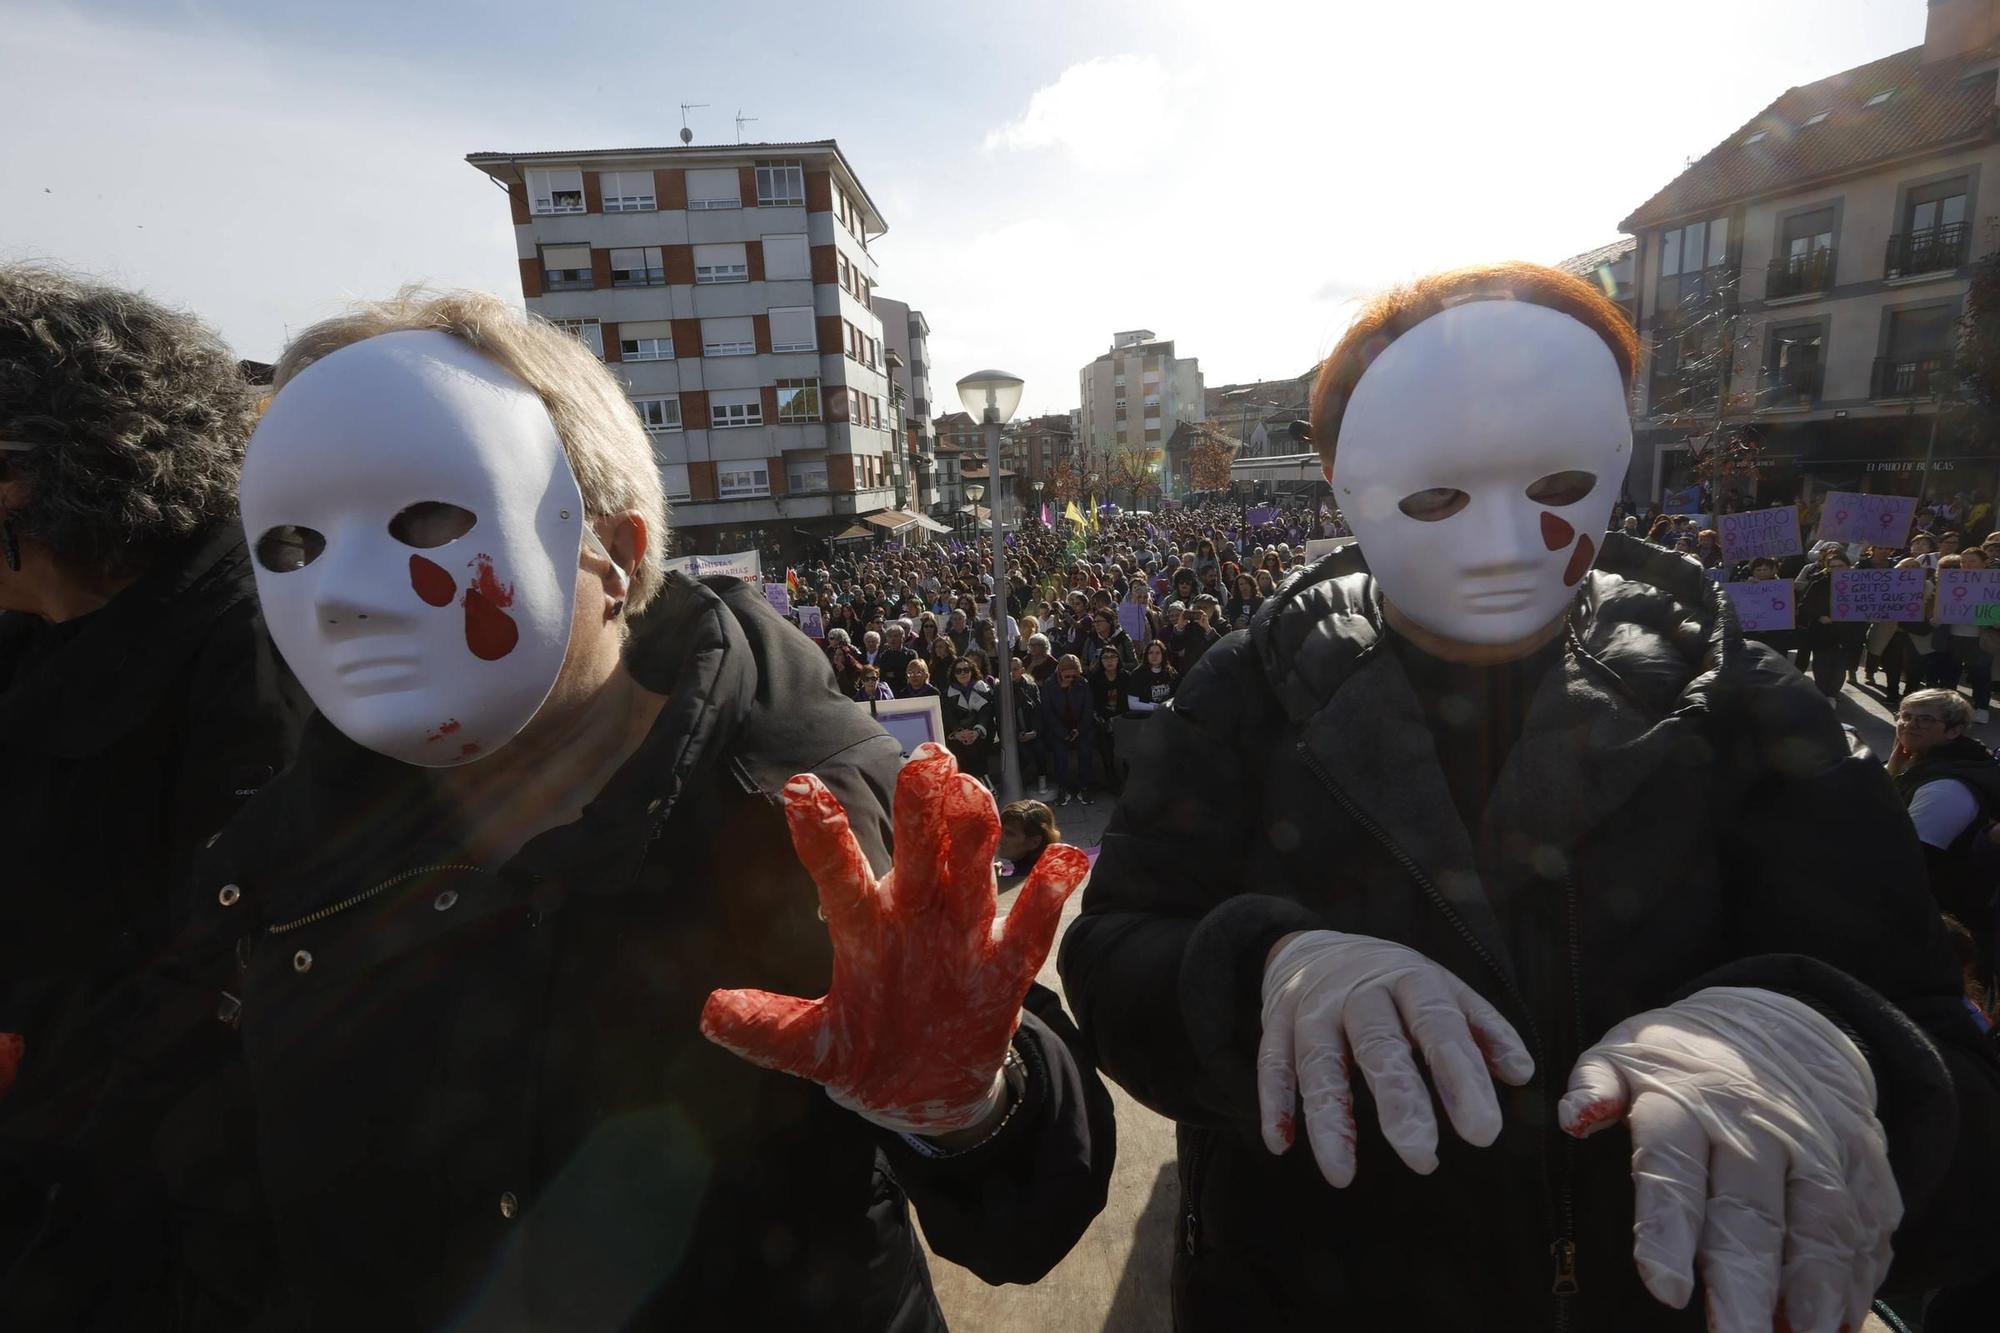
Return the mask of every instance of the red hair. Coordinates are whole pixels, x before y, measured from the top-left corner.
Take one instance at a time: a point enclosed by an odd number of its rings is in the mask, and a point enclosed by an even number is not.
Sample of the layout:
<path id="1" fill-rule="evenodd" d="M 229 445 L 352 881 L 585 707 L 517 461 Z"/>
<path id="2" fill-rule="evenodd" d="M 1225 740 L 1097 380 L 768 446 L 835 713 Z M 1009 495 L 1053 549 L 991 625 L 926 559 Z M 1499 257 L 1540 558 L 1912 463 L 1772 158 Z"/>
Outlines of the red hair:
<path id="1" fill-rule="evenodd" d="M 1629 316 L 1590 282 L 1548 267 L 1522 262 L 1509 262 L 1440 272 L 1392 289 L 1372 298 L 1322 365 L 1313 388 L 1311 407 L 1312 440 L 1324 463 L 1333 465 L 1340 427 L 1348 401 L 1368 366 L 1397 338 L 1430 317 L 1470 299 L 1511 299 L 1544 306 L 1576 319 L 1597 334 L 1611 351 L 1628 394 L 1635 374 L 1639 344 Z"/>

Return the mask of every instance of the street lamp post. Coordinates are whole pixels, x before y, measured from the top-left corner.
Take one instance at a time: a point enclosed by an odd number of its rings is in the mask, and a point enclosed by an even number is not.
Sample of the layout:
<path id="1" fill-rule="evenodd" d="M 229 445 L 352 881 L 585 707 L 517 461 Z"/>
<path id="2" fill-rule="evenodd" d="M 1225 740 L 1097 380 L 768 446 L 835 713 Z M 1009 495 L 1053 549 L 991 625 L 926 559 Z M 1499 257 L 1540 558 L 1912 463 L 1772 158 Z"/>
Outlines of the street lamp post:
<path id="1" fill-rule="evenodd" d="M 960 398 L 967 412 L 981 422 L 988 461 L 990 512 L 992 523 L 993 592 L 991 614 L 995 629 L 995 638 L 1003 657 L 1009 653 L 1006 600 L 1008 588 L 1005 546 L 1000 520 L 1000 471 L 1001 428 L 1018 407 L 1024 384 L 1018 376 L 991 369 L 965 376 L 956 383 Z M 1007 662 L 994 663 L 1000 681 L 1001 770 L 997 790 L 1001 804 L 1020 799 L 1020 778 L 1011 676 Z M 973 518 L 977 526 L 977 503 L 975 499 Z"/>

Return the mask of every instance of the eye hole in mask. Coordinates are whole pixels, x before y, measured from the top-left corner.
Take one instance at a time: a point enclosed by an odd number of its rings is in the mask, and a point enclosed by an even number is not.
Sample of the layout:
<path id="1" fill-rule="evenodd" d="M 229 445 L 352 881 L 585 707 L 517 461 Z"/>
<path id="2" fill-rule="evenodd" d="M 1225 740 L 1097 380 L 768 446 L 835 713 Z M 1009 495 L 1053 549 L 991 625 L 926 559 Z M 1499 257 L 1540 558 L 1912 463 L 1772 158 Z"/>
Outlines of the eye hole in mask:
<path id="1" fill-rule="evenodd" d="M 290 524 L 275 526 L 262 535 L 255 544 L 254 552 L 259 564 L 272 573 L 293 572 L 311 563 L 323 553 L 326 543 L 324 536 L 314 529 Z"/>
<path id="2" fill-rule="evenodd" d="M 1455 515 L 1466 507 L 1470 498 L 1466 492 L 1453 488 L 1442 487 L 1427 489 L 1410 494 L 1399 501 L 1399 508 L 1407 517 L 1424 522 L 1437 522 Z"/>
<path id="3" fill-rule="evenodd" d="M 464 535 L 476 525 L 477 517 L 470 511 L 448 502 L 424 501 L 408 506 L 393 517 L 388 526 L 389 534 L 403 544 L 419 549 L 430 549 L 444 545 Z"/>
<path id="4" fill-rule="evenodd" d="M 1530 484 L 1525 491 L 1526 496 L 1536 503 L 1560 508 L 1575 503 L 1586 497 L 1595 489 L 1598 479 L 1596 474 L 1587 471 L 1573 470 L 1549 474 Z"/>

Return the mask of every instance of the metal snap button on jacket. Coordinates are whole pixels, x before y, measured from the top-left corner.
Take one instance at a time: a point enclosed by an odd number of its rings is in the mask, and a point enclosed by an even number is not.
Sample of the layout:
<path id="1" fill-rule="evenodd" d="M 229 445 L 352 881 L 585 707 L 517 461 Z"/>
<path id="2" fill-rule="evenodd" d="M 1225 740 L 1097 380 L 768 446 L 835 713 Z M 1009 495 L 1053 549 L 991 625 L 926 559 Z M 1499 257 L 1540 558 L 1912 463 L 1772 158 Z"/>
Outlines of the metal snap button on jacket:
<path id="1" fill-rule="evenodd" d="M 292 961 L 295 971 L 299 973 L 304 973 L 310 970 L 313 964 L 313 957 L 310 952 L 302 949 L 295 953 Z"/>
<path id="2" fill-rule="evenodd" d="M 501 1193 L 499 1200 L 499 1210 L 502 1217 L 509 1220 L 515 1218 L 519 1211 L 519 1202 L 517 1197 L 511 1190 Z"/>
<path id="3" fill-rule="evenodd" d="M 459 898 L 458 892 L 451 890 L 446 890 L 437 895 L 433 904 L 434 910 L 438 912 L 448 911 L 455 906 Z"/>
<path id="4" fill-rule="evenodd" d="M 240 887 L 234 884 L 226 884 L 218 891 L 218 903 L 225 908 L 232 907 L 240 901 L 241 897 Z"/>

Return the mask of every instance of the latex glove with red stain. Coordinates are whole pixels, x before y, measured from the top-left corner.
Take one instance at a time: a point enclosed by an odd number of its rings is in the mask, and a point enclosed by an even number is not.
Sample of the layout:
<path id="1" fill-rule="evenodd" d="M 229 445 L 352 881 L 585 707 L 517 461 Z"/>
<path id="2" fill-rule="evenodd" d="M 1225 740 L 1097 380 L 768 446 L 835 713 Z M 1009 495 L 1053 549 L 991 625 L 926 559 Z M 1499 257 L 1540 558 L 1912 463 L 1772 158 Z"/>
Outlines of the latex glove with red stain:
<path id="1" fill-rule="evenodd" d="M 991 794 L 939 745 L 924 744 L 900 771 L 894 805 L 895 853 L 893 868 L 877 882 L 833 793 L 811 774 L 794 777 L 783 792 L 794 847 L 815 881 L 834 950 L 832 983 L 826 996 L 813 1000 L 755 990 L 716 990 L 703 1008 L 703 1035 L 755 1064 L 819 1081 L 837 1103 L 890 1130 L 927 1136 L 972 1127 L 993 1113 L 1005 1091 L 1000 1072 L 1026 994 L 1051 946 L 1065 900 L 1089 873 L 1084 853 L 1059 843 L 1045 849 L 996 938 L 994 857 L 1001 829 Z"/>

